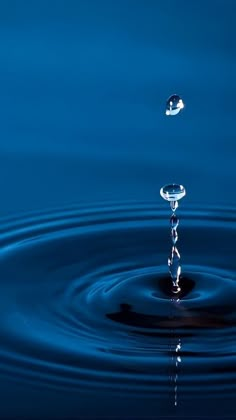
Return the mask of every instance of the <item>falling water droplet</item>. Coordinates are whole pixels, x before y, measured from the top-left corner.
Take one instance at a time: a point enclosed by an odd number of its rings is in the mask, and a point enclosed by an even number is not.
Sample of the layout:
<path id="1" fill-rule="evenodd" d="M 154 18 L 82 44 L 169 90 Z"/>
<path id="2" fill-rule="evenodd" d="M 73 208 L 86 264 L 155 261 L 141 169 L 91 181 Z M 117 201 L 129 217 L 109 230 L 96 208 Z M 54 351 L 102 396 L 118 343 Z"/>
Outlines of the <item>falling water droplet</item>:
<path id="1" fill-rule="evenodd" d="M 178 201 L 170 201 L 170 206 L 173 212 L 175 212 L 175 211 L 178 207 Z"/>
<path id="2" fill-rule="evenodd" d="M 179 223 L 179 219 L 177 218 L 176 214 L 173 214 L 170 219 L 171 228 L 174 229 L 176 229 L 177 228 Z"/>
<path id="3" fill-rule="evenodd" d="M 178 286 L 180 276 L 181 272 L 180 259 L 180 255 L 176 247 L 174 246 L 173 245 L 171 252 L 171 254 L 168 260 L 169 271 L 171 275 L 173 283 L 173 286 Z"/>
<path id="4" fill-rule="evenodd" d="M 175 245 L 178 239 L 178 234 L 176 228 L 172 229 L 171 230 L 171 237 L 173 245 Z"/>
<path id="5" fill-rule="evenodd" d="M 179 114 L 180 111 L 184 108 L 184 104 L 182 99 L 181 99 L 179 95 L 174 94 L 168 98 L 166 105 L 166 112 L 165 112 L 167 116 L 173 116 Z"/>

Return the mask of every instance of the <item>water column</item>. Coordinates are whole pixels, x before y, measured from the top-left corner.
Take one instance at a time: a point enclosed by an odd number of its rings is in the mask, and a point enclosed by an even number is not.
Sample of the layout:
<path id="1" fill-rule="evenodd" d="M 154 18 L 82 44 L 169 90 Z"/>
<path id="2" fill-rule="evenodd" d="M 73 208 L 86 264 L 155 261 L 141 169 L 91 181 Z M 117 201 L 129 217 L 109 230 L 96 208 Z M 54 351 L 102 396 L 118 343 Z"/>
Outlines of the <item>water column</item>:
<path id="1" fill-rule="evenodd" d="M 177 229 L 179 224 L 179 220 L 175 213 L 178 207 L 178 201 L 186 195 L 186 190 L 182 185 L 174 184 L 170 184 L 161 188 L 160 193 L 161 197 L 170 202 L 170 205 L 172 213 L 171 218 L 170 216 L 171 234 L 172 246 L 170 255 L 168 259 L 168 264 L 169 270 L 172 280 L 173 287 L 172 288 L 173 293 L 179 293 L 181 289 L 180 290 L 179 282 L 181 273 L 180 256 L 179 252 L 177 248 L 176 244 L 178 240 L 178 236 Z"/>

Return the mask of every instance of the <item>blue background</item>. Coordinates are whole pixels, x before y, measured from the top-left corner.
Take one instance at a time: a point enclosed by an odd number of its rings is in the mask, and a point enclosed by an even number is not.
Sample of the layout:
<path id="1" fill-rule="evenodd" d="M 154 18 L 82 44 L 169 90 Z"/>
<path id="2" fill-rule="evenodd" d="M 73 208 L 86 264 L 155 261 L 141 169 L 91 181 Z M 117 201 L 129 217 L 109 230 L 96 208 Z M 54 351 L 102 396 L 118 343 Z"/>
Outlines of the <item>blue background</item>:
<path id="1" fill-rule="evenodd" d="M 235 73 L 236 69 L 234 20 L 236 5 L 234 0 L 202 0 L 198 1 L 174 0 L 165 1 L 151 0 L 114 0 L 52 1 L 9 1 L 0 3 L 0 29 L 1 33 L 0 56 L 1 112 L 0 138 L 1 166 L 1 212 L 5 214 L 81 202 L 85 203 L 109 200 L 159 200 L 159 187 L 168 182 L 178 182 L 187 186 L 188 203 L 213 204 L 234 204 L 235 163 Z M 173 93 L 181 94 L 186 104 L 184 112 L 176 117 L 166 117 L 164 113 L 166 98 Z"/>
<path id="2" fill-rule="evenodd" d="M 159 193 L 161 185 L 171 182 L 183 183 L 187 190 L 186 205 L 235 206 L 235 105 L 236 91 L 235 20 L 236 0 L 119 0 L 12 1 L 0 1 L 0 158 L 1 216 L 39 209 L 43 211 L 55 206 L 60 208 L 75 204 L 90 204 L 98 202 L 135 200 L 162 203 Z M 14 400 L 15 413 L 21 416 L 47 412 L 49 417 L 55 414 L 56 405 L 61 416 L 73 411 L 78 398 L 69 395 L 59 401 L 57 393 L 25 389 L 18 385 L 10 384 L 1 383 L 2 411 L 7 416 L 10 401 Z M 186 105 L 184 111 L 176 117 L 165 117 L 165 102 L 172 93 L 180 94 Z M 80 400 L 82 412 L 91 404 L 89 395 Z"/>

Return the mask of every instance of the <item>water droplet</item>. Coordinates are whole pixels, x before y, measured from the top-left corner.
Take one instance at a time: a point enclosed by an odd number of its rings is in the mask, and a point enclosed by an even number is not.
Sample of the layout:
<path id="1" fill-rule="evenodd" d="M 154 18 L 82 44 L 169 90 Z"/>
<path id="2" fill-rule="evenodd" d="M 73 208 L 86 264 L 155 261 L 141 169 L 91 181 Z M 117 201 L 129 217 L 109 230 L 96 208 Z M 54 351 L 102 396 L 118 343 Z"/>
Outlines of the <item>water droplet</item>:
<path id="1" fill-rule="evenodd" d="M 170 206 L 173 212 L 175 212 L 175 211 L 178 207 L 178 201 L 170 201 Z"/>
<path id="2" fill-rule="evenodd" d="M 181 345 L 180 340 L 178 344 L 177 343 L 176 351 L 179 351 L 181 349 Z"/>
<path id="3" fill-rule="evenodd" d="M 171 228 L 174 229 L 176 229 L 178 227 L 179 221 L 178 216 L 177 218 L 176 214 L 173 214 L 170 219 Z"/>
<path id="4" fill-rule="evenodd" d="M 181 273 L 180 259 L 180 255 L 176 247 L 174 246 L 173 245 L 171 252 L 171 254 L 168 260 L 169 271 L 171 275 L 173 281 L 173 285 L 175 286 L 178 285 L 179 278 Z"/>
<path id="5" fill-rule="evenodd" d="M 161 196 L 166 200 L 171 202 L 180 200 L 181 199 L 186 195 L 186 191 L 184 187 L 182 185 L 176 184 L 168 184 L 161 188 L 160 193 Z"/>
<path id="6" fill-rule="evenodd" d="M 184 105 L 183 101 L 180 97 L 179 95 L 174 94 L 168 98 L 166 105 L 166 115 L 171 116 L 177 115 L 184 107 Z"/>
<path id="7" fill-rule="evenodd" d="M 178 234 L 176 229 L 171 229 L 171 237 L 173 245 L 175 245 L 178 239 Z"/>

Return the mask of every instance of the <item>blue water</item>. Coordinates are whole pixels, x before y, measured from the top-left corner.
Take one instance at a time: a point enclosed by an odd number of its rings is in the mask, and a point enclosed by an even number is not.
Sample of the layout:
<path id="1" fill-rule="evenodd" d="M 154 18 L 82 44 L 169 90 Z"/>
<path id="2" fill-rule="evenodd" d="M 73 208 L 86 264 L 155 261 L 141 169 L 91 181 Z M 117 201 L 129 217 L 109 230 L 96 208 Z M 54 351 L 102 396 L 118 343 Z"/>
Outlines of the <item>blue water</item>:
<path id="1" fill-rule="evenodd" d="M 236 273 L 235 248 L 236 231 L 235 202 L 235 84 L 234 17 L 236 9 L 235 0 L 202 0 L 196 5 L 185 0 L 85 1 L 53 1 L 0 3 L 0 82 L 1 86 L 0 165 L 1 204 L 0 213 L 0 418 L 17 419 L 119 418 L 178 417 L 236 417 L 235 400 L 236 387 L 235 326 Z M 160 187 L 171 182 L 182 183 L 188 192 L 177 211 L 180 218 L 178 248 L 181 254 L 182 276 L 180 301 L 172 300 L 167 263 L 171 245 L 169 220 L 170 210 L 159 194 Z M 165 117 L 165 101 L 173 93 L 180 94 L 187 106 L 177 117 Z"/>

